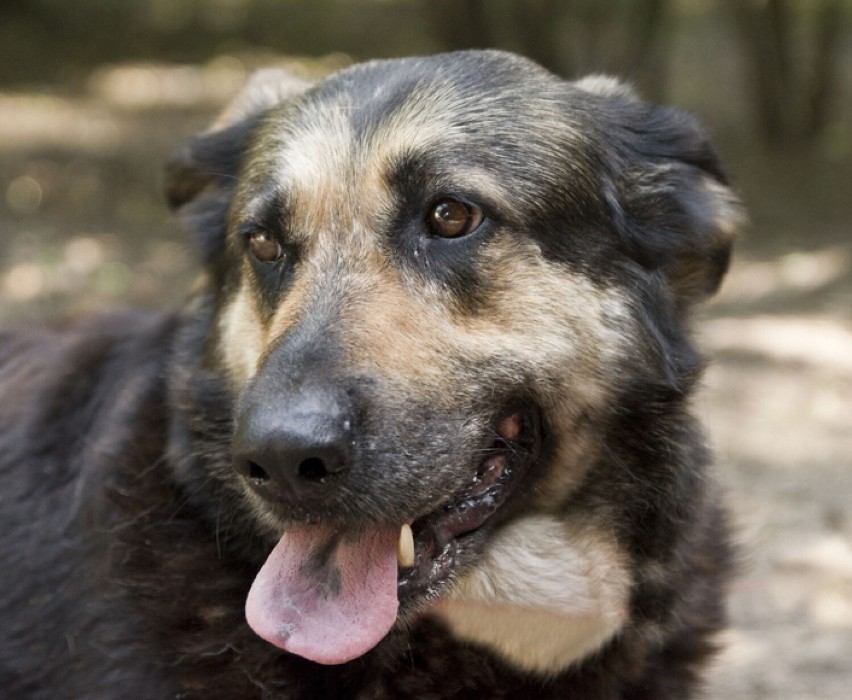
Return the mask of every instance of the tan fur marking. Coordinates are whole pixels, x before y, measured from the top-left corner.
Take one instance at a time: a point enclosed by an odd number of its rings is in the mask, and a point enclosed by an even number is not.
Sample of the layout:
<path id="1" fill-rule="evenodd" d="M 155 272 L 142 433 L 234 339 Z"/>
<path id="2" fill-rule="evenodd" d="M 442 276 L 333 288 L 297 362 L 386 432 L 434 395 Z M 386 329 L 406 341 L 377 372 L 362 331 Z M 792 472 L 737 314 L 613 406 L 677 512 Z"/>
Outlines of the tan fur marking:
<path id="1" fill-rule="evenodd" d="M 503 269 L 494 273 L 505 285 L 489 300 L 487 312 L 464 317 L 455 312 L 449 295 L 436 283 L 418 279 L 404 281 L 386 273 L 374 288 L 375 294 L 357 306 L 349 320 L 356 338 L 352 351 L 355 361 L 367 363 L 378 373 L 395 377 L 403 382 L 421 386 L 433 370 L 450 375 L 454 358 L 467 361 L 512 358 L 535 373 L 567 375 L 566 368 L 576 371 L 569 377 L 575 398 L 597 403 L 608 380 L 606 371 L 620 355 L 621 350 L 628 341 L 629 314 L 615 292 L 598 289 L 583 277 L 571 274 L 562 267 L 528 255 L 523 260 L 505 261 Z"/>
<path id="2" fill-rule="evenodd" d="M 383 164 L 387 163 L 389 158 L 412 152 L 417 153 L 443 142 L 452 137 L 453 127 L 449 118 L 447 106 L 457 102 L 458 98 L 450 88 L 443 88 L 434 92 L 426 99 L 416 93 L 409 95 L 403 104 L 383 122 L 378 125 L 364 151 L 371 160 Z"/>
<path id="3" fill-rule="evenodd" d="M 228 370 L 234 389 L 240 389 L 253 377 L 257 370 L 259 360 L 264 350 L 264 332 L 250 286 L 244 281 L 237 293 L 221 315 L 219 325 L 221 336 L 220 345 L 224 363 Z"/>
<path id="4" fill-rule="evenodd" d="M 291 200 L 291 210 L 295 216 L 289 236 L 307 242 L 314 236 L 333 229 L 335 224 L 343 220 L 349 209 L 347 200 L 352 192 L 352 134 L 344 104 L 338 110 L 330 109 L 319 114 L 311 113 L 285 132 L 277 135 L 282 145 L 276 159 L 276 180 L 286 184 Z"/>
<path id="5" fill-rule="evenodd" d="M 705 177 L 702 184 L 708 191 L 715 204 L 715 220 L 723 241 L 728 242 L 733 240 L 746 222 L 746 216 L 741 204 L 733 191 L 713 178 Z"/>
<path id="6" fill-rule="evenodd" d="M 614 77 L 601 74 L 593 74 L 576 81 L 574 85 L 579 88 L 591 93 L 606 96 L 623 98 L 638 102 L 639 98 L 632 86 L 624 83 Z"/>
<path id="7" fill-rule="evenodd" d="M 297 323 L 304 314 L 306 300 L 309 292 L 308 281 L 303 274 L 297 273 L 294 277 L 285 297 L 276 309 L 265 333 L 264 354 L 268 351 Z"/>
<path id="8" fill-rule="evenodd" d="M 603 529 L 589 524 L 565 522 L 546 516 L 530 516 L 511 524 L 498 534 L 475 569 L 458 582 L 447 597 L 435 607 L 436 613 L 458 637 L 488 646 L 508 662 L 523 670 L 554 675 L 597 650 L 619 631 L 626 620 L 630 583 L 627 556 Z"/>

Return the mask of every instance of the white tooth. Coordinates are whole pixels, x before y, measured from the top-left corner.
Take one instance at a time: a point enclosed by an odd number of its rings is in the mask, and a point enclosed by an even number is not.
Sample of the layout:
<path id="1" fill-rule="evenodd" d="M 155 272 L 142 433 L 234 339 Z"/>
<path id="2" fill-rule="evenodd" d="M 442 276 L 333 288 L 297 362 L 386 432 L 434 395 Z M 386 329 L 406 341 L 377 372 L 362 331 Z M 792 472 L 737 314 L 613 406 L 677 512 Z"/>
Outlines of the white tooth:
<path id="1" fill-rule="evenodd" d="M 401 568 L 410 568 L 414 565 L 415 559 L 415 554 L 413 532 L 409 524 L 402 524 L 398 546 L 398 563 Z"/>

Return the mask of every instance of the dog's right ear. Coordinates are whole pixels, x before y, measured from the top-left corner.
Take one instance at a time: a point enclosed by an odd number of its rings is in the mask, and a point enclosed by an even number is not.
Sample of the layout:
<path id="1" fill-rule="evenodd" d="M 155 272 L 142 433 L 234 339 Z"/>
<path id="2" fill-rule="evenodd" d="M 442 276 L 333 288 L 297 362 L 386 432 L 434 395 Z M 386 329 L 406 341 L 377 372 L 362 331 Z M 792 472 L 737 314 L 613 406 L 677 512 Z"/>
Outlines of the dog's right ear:
<path id="1" fill-rule="evenodd" d="M 245 151 L 256 126 L 271 108 L 305 91 L 311 84 L 282 69 L 265 69 L 255 73 L 246 86 L 212 124 L 208 130 L 189 139 L 167 165 L 165 191 L 170 206 L 193 236 L 204 262 L 211 262 L 222 252 L 227 225 L 227 217 Z"/>

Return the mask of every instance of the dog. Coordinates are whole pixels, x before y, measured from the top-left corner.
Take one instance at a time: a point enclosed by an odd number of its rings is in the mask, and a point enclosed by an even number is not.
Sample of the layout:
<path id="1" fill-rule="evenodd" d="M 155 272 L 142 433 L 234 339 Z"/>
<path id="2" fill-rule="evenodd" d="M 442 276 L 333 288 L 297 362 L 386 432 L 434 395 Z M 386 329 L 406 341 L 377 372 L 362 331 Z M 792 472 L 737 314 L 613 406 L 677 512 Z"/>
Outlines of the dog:
<path id="1" fill-rule="evenodd" d="M 0 337 L 0 433 L 3 643 L 0 647 L 0 686 L 9 698 L 538 698 L 682 700 L 693 696 L 725 622 L 725 590 L 732 566 L 731 537 L 704 438 L 689 405 L 704 362 L 689 338 L 690 311 L 720 286 L 743 215 L 705 129 L 688 113 L 643 103 L 626 84 L 599 75 L 569 83 L 518 56 L 493 50 L 355 64 L 312 85 L 273 68 L 259 72 L 208 130 L 189 140 L 168 167 L 167 200 L 195 241 L 204 270 L 183 308 L 169 313 L 117 312 L 89 319 L 7 328 Z"/>

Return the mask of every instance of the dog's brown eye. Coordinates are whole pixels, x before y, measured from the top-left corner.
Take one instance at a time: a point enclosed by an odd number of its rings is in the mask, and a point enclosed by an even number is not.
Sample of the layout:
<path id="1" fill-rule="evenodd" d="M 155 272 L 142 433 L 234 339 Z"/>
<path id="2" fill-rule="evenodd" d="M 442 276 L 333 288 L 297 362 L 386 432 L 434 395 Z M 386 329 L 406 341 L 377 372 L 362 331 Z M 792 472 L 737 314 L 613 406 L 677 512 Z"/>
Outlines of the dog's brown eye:
<path id="1" fill-rule="evenodd" d="M 249 247 L 255 258 L 262 262 L 274 262 L 281 258 L 283 254 L 283 247 L 279 241 L 268 232 L 262 230 L 258 230 L 248 234 Z"/>
<path id="2" fill-rule="evenodd" d="M 433 233 L 439 236 L 447 238 L 457 238 L 471 233 L 478 228 L 484 217 L 481 210 L 460 200 L 449 198 L 443 198 L 434 204 L 429 214 L 428 224 Z"/>

